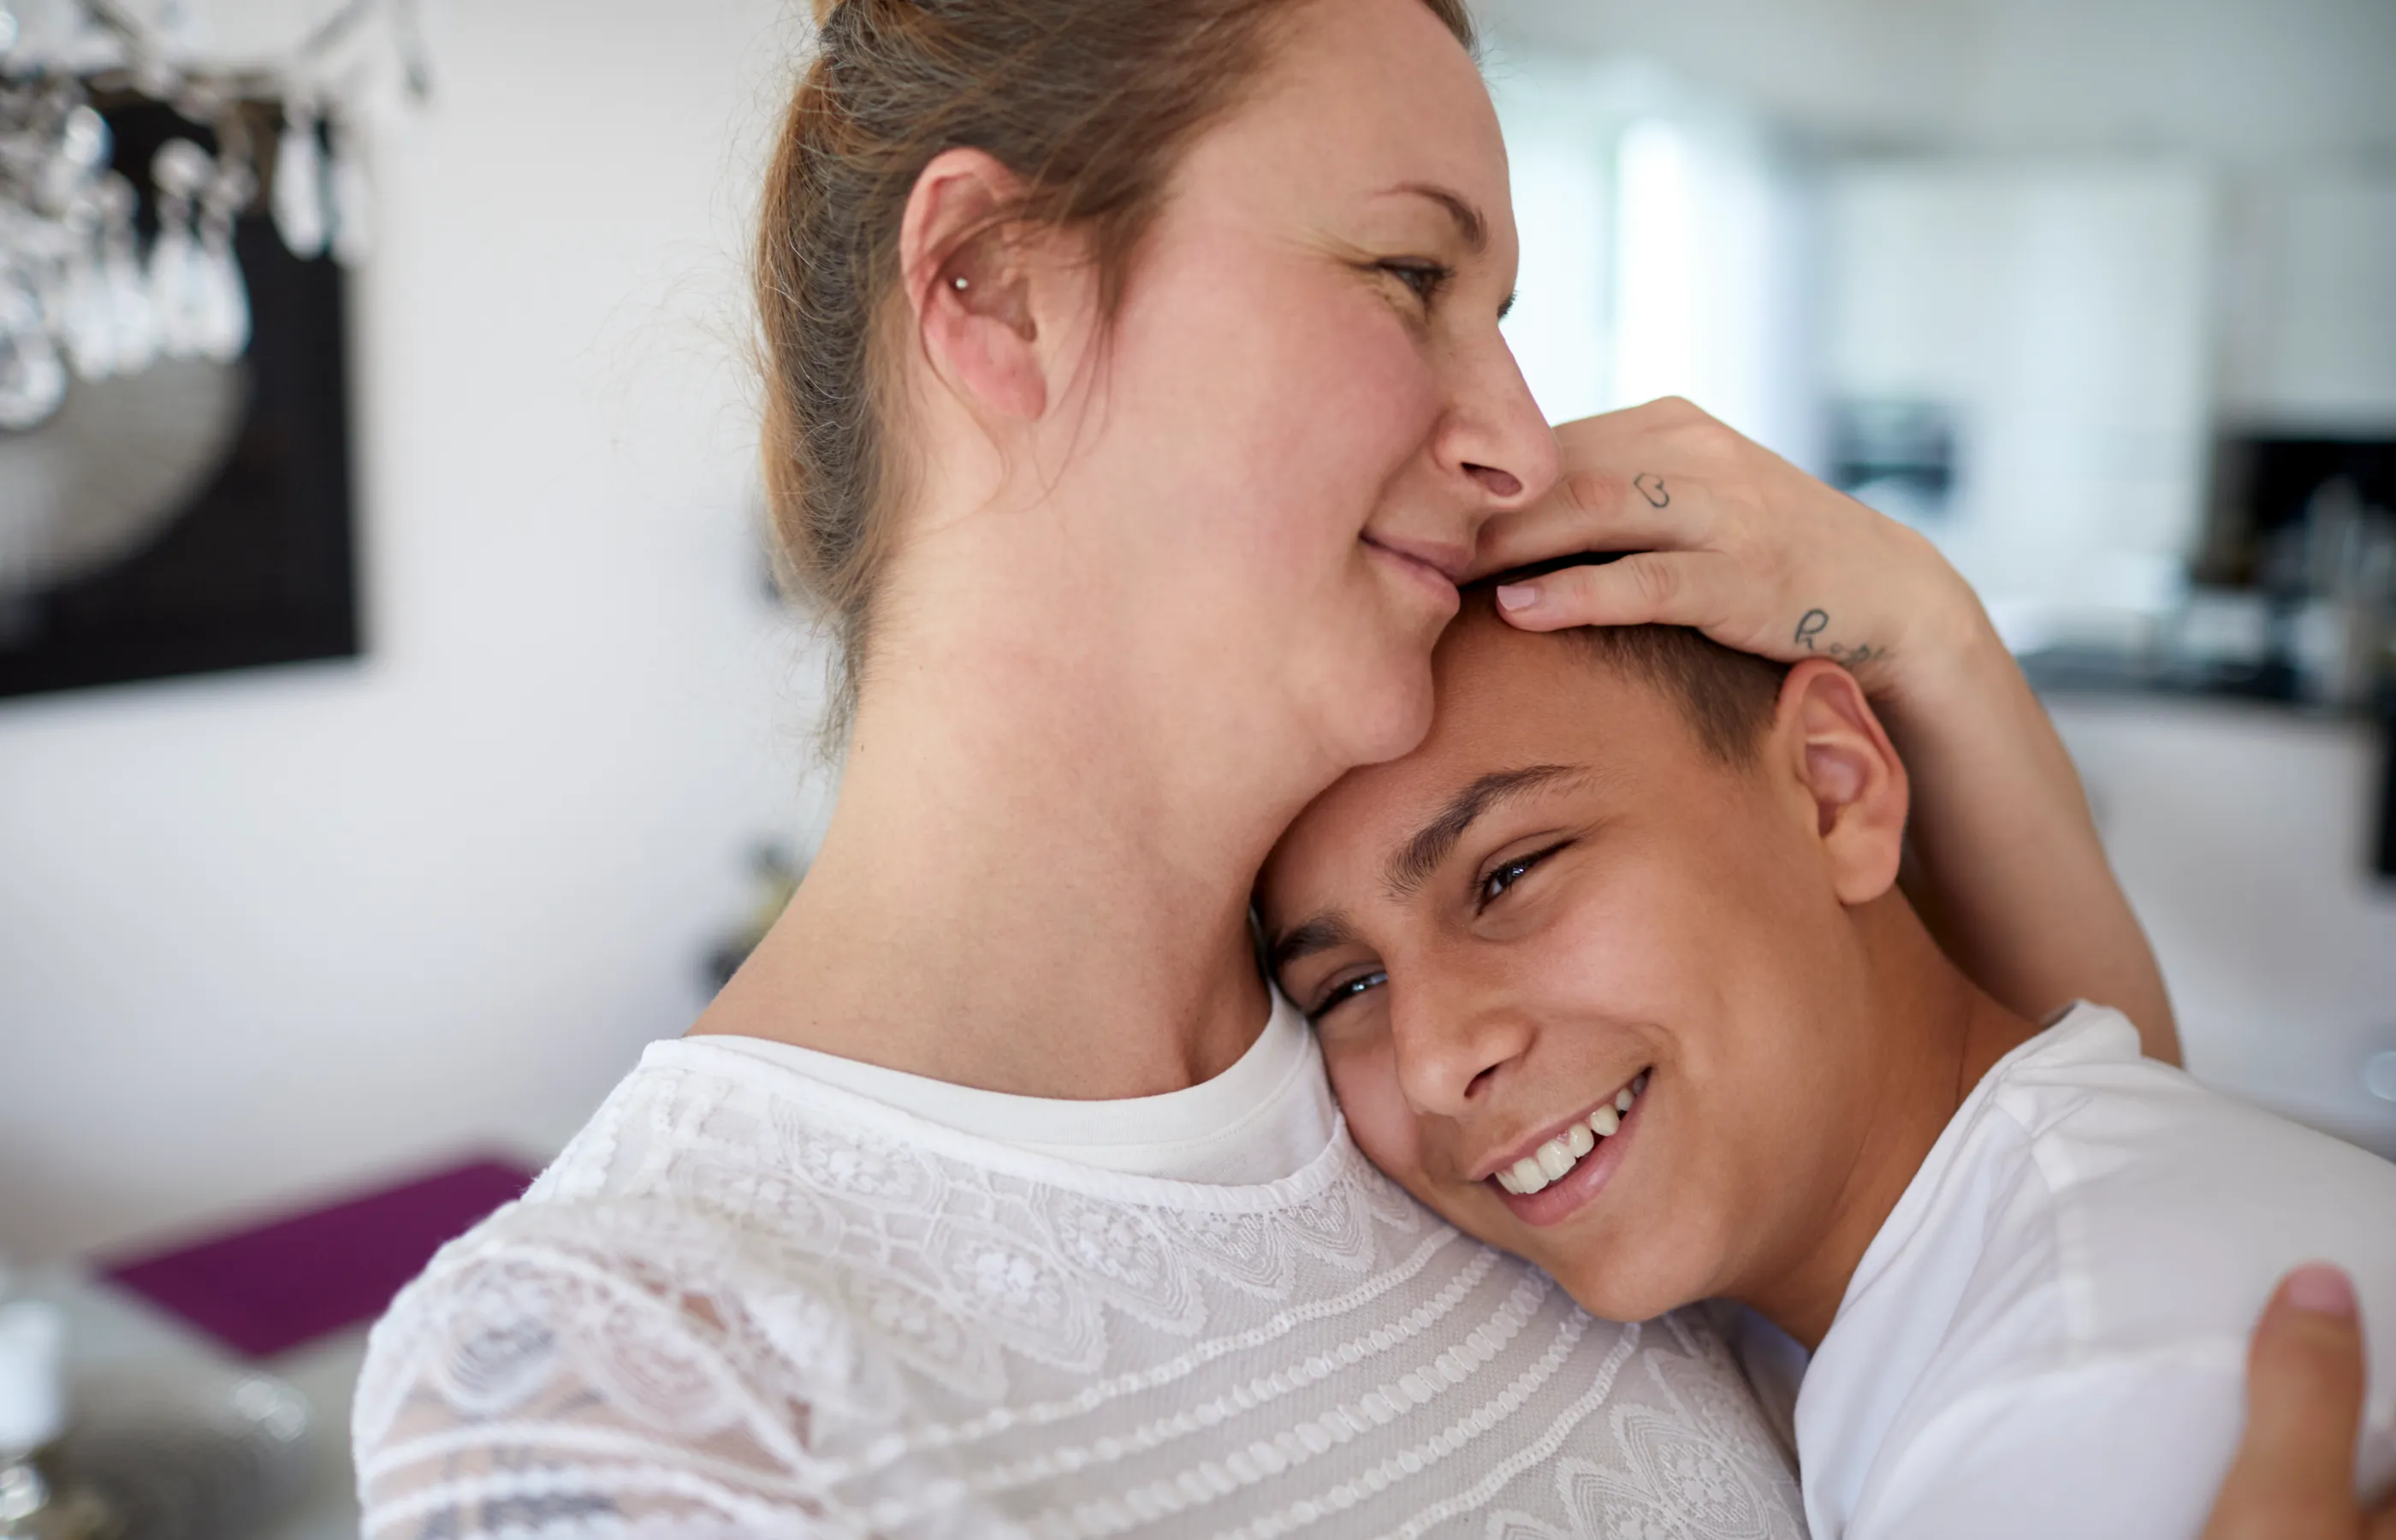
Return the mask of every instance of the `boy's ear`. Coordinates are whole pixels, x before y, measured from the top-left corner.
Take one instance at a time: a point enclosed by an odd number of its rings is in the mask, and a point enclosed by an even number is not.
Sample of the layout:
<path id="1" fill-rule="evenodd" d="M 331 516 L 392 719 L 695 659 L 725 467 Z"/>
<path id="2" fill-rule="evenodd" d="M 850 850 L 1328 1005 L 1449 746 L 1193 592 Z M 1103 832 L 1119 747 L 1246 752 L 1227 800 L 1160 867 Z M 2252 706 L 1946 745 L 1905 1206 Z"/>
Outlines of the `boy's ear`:
<path id="1" fill-rule="evenodd" d="M 1047 367 L 1035 308 L 1032 260 L 1043 243 L 1022 241 L 1004 218 L 1020 190 L 1020 179 L 986 151 L 958 148 L 937 154 L 917 178 L 902 217 L 899 244 L 901 281 L 923 352 L 940 378 L 983 410 L 1020 418 L 1037 418 L 1048 405 Z"/>
<path id="2" fill-rule="evenodd" d="M 1833 662 L 1814 658 L 1792 667 L 1781 689 L 1772 740 L 1794 775 L 1800 793 L 1810 801 L 1814 827 L 1841 901 L 1852 908 L 1877 899 L 1895 886 L 1903 852 L 1910 790 L 1906 769 L 1854 675 Z"/>

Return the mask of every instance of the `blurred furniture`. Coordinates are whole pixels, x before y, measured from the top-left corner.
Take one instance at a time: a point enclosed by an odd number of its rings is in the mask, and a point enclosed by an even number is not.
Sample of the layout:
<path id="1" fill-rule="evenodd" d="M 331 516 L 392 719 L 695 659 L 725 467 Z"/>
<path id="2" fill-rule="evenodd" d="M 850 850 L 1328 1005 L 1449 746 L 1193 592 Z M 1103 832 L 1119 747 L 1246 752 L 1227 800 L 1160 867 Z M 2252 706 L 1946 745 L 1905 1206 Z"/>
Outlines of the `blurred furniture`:
<path id="1" fill-rule="evenodd" d="M 349 1411 L 369 1325 L 439 1247 L 524 1190 L 532 1173 L 508 1160 L 476 1159 L 108 1267 L 49 1267 L 20 1281 L 10 1294 L 51 1301 L 65 1316 L 69 1424 L 57 1458 L 81 1483 L 126 1497 L 137 1521 L 126 1540 L 199 1540 L 254 1527 L 254 1515 L 269 1515 L 261 1540 L 353 1540 L 359 1520 L 349 1453 Z"/>
<path id="2" fill-rule="evenodd" d="M 2367 717 L 2308 715 L 2281 705 L 2215 698 L 2049 689 L 2045 697 L 2083 773 L 2110 856 L 2148 932 L 2169 981 L 2190 1069 L 2207 1082 L 2396 1160 L 2396 891 L 2371 870 L 2383 767 L 2379 725 Z"/>
<path id="3" fill-rule="evenodd" d="M 144 1435 L 135 1417 L 147 1421 L 161 1450 L 149 1475 L 151 1503 L 181 1501 L 175 1523 L 204 1533 L 208 1516 L 197 1508 L 240 1512 L 263 1504 L 271 1517 L 255 1540 L 355 1540 L 360 1526 L 347 1445 L 348 1405 L 366 1341 L 362 1326 L 255 1363 L 244 1363 L 189 1325 L 79 1268 L 53 1266 L 22 1278 L 18 1293 L 59 1306 L 66 1322 L 66 1368 L 71 1417 L 90 1419 L 96 1403 L 107 1408 L 99 1436 L 118 1446 Z M 253 1449 L 245 1450 L 227 1431 L 246 1415 L 260 1424 Z M 88 1420 L 68 1439 L 90 1439 Z M 213 1431 L 217 1449 L 202 1444 Z"/>
<path id="4" fill-rule="evenodd" d="M 505 1160 L 478 1159 L 230 1233 L 111 1266 L 106 1279 L 209 1334 L 236 1353 L 261 1360 L 297 1349 L 334 1333 L 367 1324 L 381 1313 L 399 1288 L 423 1268 L 440 1246 L 525 1190 L 533 1174 Z"/>

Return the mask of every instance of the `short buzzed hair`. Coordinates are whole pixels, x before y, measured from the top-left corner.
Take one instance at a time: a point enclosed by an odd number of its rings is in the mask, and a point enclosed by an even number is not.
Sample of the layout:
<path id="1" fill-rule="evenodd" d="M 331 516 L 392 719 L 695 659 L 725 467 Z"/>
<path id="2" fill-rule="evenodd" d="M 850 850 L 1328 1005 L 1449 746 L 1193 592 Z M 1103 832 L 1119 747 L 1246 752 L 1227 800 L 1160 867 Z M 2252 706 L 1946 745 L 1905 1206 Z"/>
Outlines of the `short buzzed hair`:
<path id="1" fill-rule="evenodd" d="M 1680 709 L 1710 756 L 1734 769 L 1754 764 L 1761 739 L 1773 719 L 1790 665 L 1722 645 L 1695 629 L 1669 624 L 1575 627 L 1558 634 L 1602 664 L 1627 672 L 1660 689 Z M 1500 584 L 1592 561 L 1584 555 L 1499 574 L 1469 585 L 1463 595 L 1467 608 L 1479 608 L 1498 625 L 1507 623 L 1497 613 L 1493 591 Z"/>
<path id="2" fill-rule="evenodd" d="M 1740 768 L 1754 763 L 1761 741 L 1773 720 L 1789 665 L 1724 646 L 1691 627 L 1647 625 L 1574 628 L 1564 635 L 1606 666 L 1623 670 L 1660 688 L 1680 708 L 1709 753 L 1724 764 Z"/>

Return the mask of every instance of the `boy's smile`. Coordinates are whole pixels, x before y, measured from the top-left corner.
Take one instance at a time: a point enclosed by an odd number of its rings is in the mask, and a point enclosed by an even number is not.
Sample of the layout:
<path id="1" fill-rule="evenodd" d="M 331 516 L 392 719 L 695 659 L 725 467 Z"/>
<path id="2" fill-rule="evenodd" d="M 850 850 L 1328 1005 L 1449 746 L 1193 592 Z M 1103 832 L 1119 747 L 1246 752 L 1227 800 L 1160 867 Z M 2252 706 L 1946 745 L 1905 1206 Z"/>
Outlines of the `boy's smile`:
<path id="1" fill-rule="evenodd" d="M 1919 1131 L 1874 1115 L 1889 1075 L 1919 1070 L 1919 1055 L 1888 1052 L 1876 1020 L 1895 1005 L 1876 969 L 1913 919 L 1893 889 L 1904 813 L 1904 773 L 1850 679 L 1822 665 L 1800 669 L 1783 688 L 1768 665 L 1709 663 L 1715 689 L 1745 699 L 1748 748 L 1727 752 L 1696 727 L 1673 686 L 1597 655 L 1586 639 L 1517 632 L 1470 602 L 1436 657 L 1438 711 L 1431 737 L 1409 757 L 1351 774 L 1299 816 L 1268 864 L 1258 895 L 1281 986 L 1313 1020 L 1353 1136 L 1376 1162 L 1462 1229 L 1537 1261 L 1594 1311 L 1636 1320 L 1712 1294 L 1750 1294 L 1769 1310 L 1776 1281 L 1810 1276 L 1816 1254 L 1881 1222 L 1878 1149 L 1893 1133 L 1926 1148 Z M 1786 1312 L 1803 1322 L 1835 1307 L 1837 1287 L 1804 1286 Z"/>
<path id="2" fill-rule="evenodd" d="M 1552 1223 L 1579 1207 L 1602 1187 L 1628 1149 L 1640 1095 L 1644 1091 L 1650 1075 L 1644 1069 L 1639 1076 L 1587 1111 L 1575 1113 L 1563 1127 L 1543 1138 L 1535 1134 L 1520 1156 L 1500 1155 L 1486 1180 L 1495 1182 L 1510 1200 L 1508 1207 L 1524 1221 L 1537 1225 Z"/>

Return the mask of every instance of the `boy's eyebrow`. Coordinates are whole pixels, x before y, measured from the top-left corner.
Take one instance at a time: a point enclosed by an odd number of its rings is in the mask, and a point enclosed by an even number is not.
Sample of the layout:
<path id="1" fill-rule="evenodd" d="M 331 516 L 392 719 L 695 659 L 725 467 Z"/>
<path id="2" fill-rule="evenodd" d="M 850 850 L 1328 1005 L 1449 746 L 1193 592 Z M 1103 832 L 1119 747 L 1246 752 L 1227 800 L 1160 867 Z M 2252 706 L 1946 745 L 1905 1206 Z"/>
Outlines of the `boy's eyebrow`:
<path id="1" fill-rule="evenodd" d="M 1384 880 L 1393 897 L 1410 897 L 1445 858 L 1471 825 L 1493 807 L 1512 797 L 1583 773 L 1583 767 L 1557 764 L 1543 764 L 1484 775 L 1460 790 L 1391 857 Z"/>
<path id="2" fill-rule="evenodd" d="M 1289 964 L 1302 958 L 1354 941 L 1357 936 L 1345 915 L 1335 909 L 1317 914 L 1276 939 L 1271 949 L 1271 968 L 1276 976 Z"/>
<path id="3" fill-rule="evenodd" d="M 1384 879 L 1399 897 L 1410 896 L 1434 871 L 1474 820 L 1502 802 L 1534 789 L 1587 774 L 1587 766 L 1542 764 L 1484 775 L 1451 798 L 1432 819 L 1417 831 L 1391 861 Z M 1324 909 L 1274 939 L 1270 948 L 1270 966 L 1275 975 L 1299 959 L 1359 940 L 1351 922 L 1340 909 Z"/>

